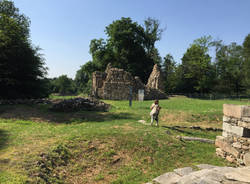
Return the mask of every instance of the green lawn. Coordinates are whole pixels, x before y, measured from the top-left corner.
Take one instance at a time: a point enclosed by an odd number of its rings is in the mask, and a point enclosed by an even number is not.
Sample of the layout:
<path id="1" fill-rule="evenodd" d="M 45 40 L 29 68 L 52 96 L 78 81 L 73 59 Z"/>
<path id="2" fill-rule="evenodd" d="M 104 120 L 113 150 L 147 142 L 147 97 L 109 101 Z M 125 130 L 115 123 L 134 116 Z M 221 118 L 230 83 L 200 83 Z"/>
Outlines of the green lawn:
<path id="1" fill-rule="evenodd" d="M 222 132 L 205 131 L 186 128 L 173 129 L 167 128 L 176 125 L 183 125 L 187 126 L 198 125 L 202 127 L 221 127 L 222 107 L 223 103 L 238 104 L 249 104 L 248 101 L 216 100 L 203 100 L 175 97 L 168 100 L 159 100 L 162 107 L 160 115 L 160 128 L 143 125 L 137 122 L 140 118 L 149 122 L 149 107 L 153 101 L 146 101 L 142 102 L 134 101 L 132 107 L 128 107 L 128 101 L 104 101 L 112 105 L 110 112 L 88 112 L 84 111 L 72 113 L 56 113 L 48 111 L 48 105 L 27 106 L 23 105 L 7 106 L 0 106 L 0 183 L 69 183 L 110 183 L 117 184 L 126 183 L 130 184 L 146 182 L 163 173 L 180 167 L 193 166 L 203 163 L 218 165 L 228 165 L 230 164 L 215 155 L 215 146 L 210 144 L 195 142 L 185 142 L 175 139 L 177 135 L 195 136 L 213 139 Z"/>

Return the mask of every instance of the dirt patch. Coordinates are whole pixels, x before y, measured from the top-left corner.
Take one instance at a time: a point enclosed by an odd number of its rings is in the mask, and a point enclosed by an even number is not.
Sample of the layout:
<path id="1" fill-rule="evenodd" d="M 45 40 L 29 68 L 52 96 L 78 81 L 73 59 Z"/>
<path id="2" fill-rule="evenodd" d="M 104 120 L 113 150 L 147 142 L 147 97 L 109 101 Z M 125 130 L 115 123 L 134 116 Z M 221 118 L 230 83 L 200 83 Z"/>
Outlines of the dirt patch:
<path id="1" fill-rule="evenodd" d="M 199 126 L 203 128 L 221 128 L 222 126 L 222 121 L 219 120 L 221 119 L 216 118 L 213 120 L 210 119 L 210 118 L 203 115 L 198 114 L 194 114 L 186 112 L 174 112 L 162 111 L 159 117 L 160 119 L 160 125 L 183 126 Z"/>
<path id="2" fill-rule="evenodd" d="M 65 181 L 69 183 L 81 184 L 84 183 L 92 184 L 111 183 L 116 177 L 118 169 L 124 165 L 130 162 L 130 157 L 129 153 L 128 153 L 123 150 L 119 150 L 115 139 L 103 140 L 99 140 L 95 139 L 97 140 L 83 142 L 77 146 L 79 151 L 74 157 L 70 165 L 67 166 L 66 175 Z"/>
<path id="3" fill-rule="evenodd" d="M 131 130 L 135 130 L 136 129 L 128 124 L 130 123 L 126 123 L 126 124 L 118 126 L 118 125 L 113 126 L 112 128 L 118 129 L 122 129 L 127 131 Z"/>
<path id="4" fill-rule="evenodd" d="M 174 112 L 162 111 L 160 114 L 160 120 L 164 122 L 182 122 L 187 121 L 187 120 L 190 115 L 191 114 L 189 114 L 185 112 L 176 112 L 178 113 Z"/>

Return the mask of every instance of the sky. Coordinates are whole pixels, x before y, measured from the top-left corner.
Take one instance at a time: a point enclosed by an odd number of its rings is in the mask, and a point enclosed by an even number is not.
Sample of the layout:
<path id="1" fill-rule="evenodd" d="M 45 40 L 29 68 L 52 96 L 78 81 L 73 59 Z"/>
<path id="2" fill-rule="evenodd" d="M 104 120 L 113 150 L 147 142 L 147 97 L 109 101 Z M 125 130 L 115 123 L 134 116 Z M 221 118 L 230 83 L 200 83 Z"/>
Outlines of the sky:
<path id="1" fill-rule="evenodd" d="M 170 53 L 174 58 L 177 63 L 181 63 L 181 59 L 186 50 L 194 40 L 205 35 L 210 35 L 215 39 L 222 39 L 226 45 L 235 42 L 239 44 L 243 43 L 244 39 L 250 32 L 250 0 L 14 0 L 15 6 L 19 8 L 20 12 L 24 14 L 30 18 L 31 22 L 30 30 L 32 43 L 42 49 L 41 52 L 44 56 L 46 64 L 48 68 L 48 77 L 57 77 L 61 75 L 66 75 L 69 77 L 74 78 L 77 70 L 88 61 L 92 60 L 89 50 L 89 44 L 92 39 L 106 38 L 105 31 L 105 27 L 122 17 L 129 17 L 134 21 L 142 25 L 146 18 L 151 17 L 159 20 L 161 27 L 165 29 L 160 40 L 155 44 L 162 58 Z"/>

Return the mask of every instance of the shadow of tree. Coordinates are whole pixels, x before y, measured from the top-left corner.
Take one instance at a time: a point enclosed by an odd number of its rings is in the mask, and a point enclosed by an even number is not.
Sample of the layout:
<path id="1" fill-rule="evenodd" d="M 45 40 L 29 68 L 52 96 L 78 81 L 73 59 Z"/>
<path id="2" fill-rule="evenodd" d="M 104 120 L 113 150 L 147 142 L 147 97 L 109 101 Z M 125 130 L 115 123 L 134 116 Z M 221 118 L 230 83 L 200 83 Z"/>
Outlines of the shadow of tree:
<path id="1" fill-rule="evenodd" d="M 8 139 L 8 132 L 5 130 L 0 129 L 0 150 L 4 149 L 7 145 Z"/>
<path id="2" fill-rule="evenodd" d="M 172 126 L 166 126 L 164 125 L 161 127 L 169 129 L 182 133 L 190 135 L 194 135 L 195 134 L 191 131 L 183 130 L 177 127 L 174 126 L 170 127 Z"/>
<path id="3" fill-rule="evenodd" d="M 12 106 L 6 106 L 5 108 L 1 107 L 0 110 L 0 118 L 5 119 L 9 119 L 28 120 L 38 122 L 64 123 L 68 123 L 95 122 L 99 122 L 117 120 L 131 119 L 133 118 L 133 114 L 125 112 L 105 112 L 89 111 L 67 112 L 53 112 L 47 109 L 49 108 L 45 106 L 34 105 L 30 106 L 26 105 L 14 105 Z"/>

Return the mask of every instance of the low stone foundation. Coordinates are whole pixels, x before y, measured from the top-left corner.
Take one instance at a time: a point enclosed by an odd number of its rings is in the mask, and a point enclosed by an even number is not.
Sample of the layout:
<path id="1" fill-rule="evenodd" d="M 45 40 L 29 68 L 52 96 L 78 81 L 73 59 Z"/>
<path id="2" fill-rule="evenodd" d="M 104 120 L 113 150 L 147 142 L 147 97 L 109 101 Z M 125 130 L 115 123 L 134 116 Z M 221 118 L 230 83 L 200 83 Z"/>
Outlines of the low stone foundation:
<path id="1" fill-rule="evenodd" d="M 243 165 L 250 166 L 250 106 L 234 105 L 224 104 L 223 107 L 223 114 L 224 112 L 223 121 L 223 131 L 222 136 L 217 136 L 216 139 L 215 144 L 217 148 L 216 149 L 216 153 L 217 155 L 227 159 L 229 161 L 238 165 Z"/>

